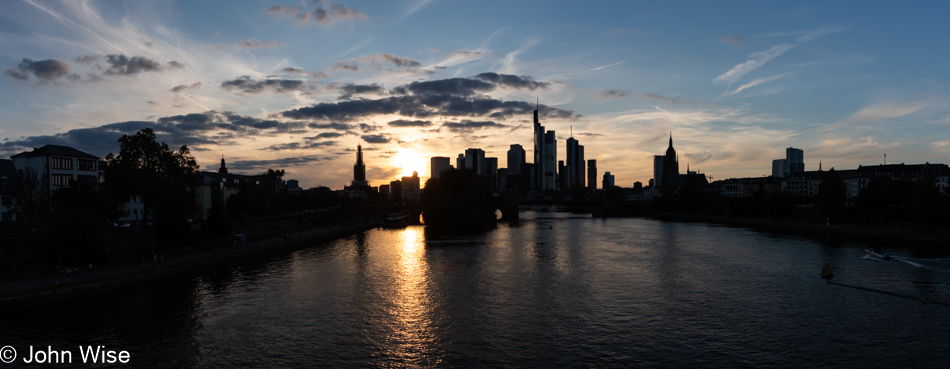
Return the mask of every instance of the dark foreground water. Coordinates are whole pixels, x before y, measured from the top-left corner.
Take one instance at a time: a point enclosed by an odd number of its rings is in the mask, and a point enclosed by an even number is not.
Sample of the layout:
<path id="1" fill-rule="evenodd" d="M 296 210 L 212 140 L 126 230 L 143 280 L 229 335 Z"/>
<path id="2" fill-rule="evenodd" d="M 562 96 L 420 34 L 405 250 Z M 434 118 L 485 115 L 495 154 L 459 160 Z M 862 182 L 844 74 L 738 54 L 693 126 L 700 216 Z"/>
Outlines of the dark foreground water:
<path id="1" fill-rule="evenodd" d="M 23 357 L 30 347 L 73 351 L 72 367 L 82 367 L 78 346 L 98 345 L 131 353 L 131 365 L 141 367 L 577 367 L 857 367 L 861 368 L 944 367 L 950 363 L 950 308 L 824 284 L 818 275 L 823 263 L 833 264 L 837 281 L 950 301 L 950 260 L 946 252 L 899 247 L 887 250 L 900 258 L 886 263 L 864 257 L 863 244 L 766 233 L 702 223 L 672 223 L 638 219 L 599 219 L 527 213 L 521 226 L 502 226 L 483 235 L 444 237 L 428 234 L 423 227 L 371 231 L 241 267 L 150 285 L 134 290 L 1 317 L 1 345 L 12 345 Z"/>

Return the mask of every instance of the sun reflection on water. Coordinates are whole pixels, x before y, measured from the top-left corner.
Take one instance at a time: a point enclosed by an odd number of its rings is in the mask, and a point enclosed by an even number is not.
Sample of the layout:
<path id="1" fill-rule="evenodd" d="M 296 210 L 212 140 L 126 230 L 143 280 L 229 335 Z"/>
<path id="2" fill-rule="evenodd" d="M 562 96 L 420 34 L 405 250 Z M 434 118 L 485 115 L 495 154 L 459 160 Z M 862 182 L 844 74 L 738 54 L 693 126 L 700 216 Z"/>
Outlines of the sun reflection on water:
<path id="1" fill-rule="evenodd" d="M 414 366 L 424 366 L 437 365 L 440 361 L 440 356 L 437 352 L 438 338 L 434 328 L 429 268 L 425 258 L 425 241 L 422 227 L 407 227 L 400 232 L 396 238 L 399 242 L 395 247 L 397 263 L 393 271 L 394 282 L 391 307 L 389 313 L 391 319 L 386 356 L 397 362 Z"/>

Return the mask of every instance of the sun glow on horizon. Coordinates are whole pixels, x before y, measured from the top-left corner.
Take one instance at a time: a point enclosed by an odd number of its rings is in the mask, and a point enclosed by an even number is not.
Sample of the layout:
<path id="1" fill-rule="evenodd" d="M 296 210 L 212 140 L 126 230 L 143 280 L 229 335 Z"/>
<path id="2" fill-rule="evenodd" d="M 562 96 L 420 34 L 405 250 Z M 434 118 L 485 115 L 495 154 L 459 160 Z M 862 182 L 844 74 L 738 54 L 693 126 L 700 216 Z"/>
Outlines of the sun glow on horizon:
<path id="1" fill-rule="evenodd" d="M 396 155 L 393 158 L 393 165 L 400 170 L 399 175 L 400 177 L 405 176 L 411 176 L 414 171 L 418 172 L 420 176 L 424 176 L 426 167 L 426 157 L 412 149 L 406 148 L 399 148 Z"/>

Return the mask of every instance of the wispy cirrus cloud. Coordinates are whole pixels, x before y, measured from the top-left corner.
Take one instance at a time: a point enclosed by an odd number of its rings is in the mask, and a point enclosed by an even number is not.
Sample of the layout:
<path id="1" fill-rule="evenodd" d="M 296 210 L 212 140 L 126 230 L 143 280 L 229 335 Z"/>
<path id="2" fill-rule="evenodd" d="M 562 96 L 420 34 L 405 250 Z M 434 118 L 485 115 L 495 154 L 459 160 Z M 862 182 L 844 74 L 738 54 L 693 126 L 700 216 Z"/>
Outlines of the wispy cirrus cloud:
<path id="1" fill-rule="evenodd" d="M 734 95 L 744 90 L 766 83 L 779 79 L 787 75 L 787 73 L 781 74 L 769 77 L 762 78 L 756 79 L 740 86 L 732 92 L 729 92 L 729 95 Z"/>
<path id="2" fill-rule="evenodd" d="M 924 100 L 920 101 L 887 101 L 875 103 L 866 106 L 851 115 L 847 118 L 824 127 L 819 130 L 821 132 L 826 132 L 846 127 L 876 122 L 899 117 L 915 113 L 931 105 L 931 100 Z"/>
<path id="3" fill-rule="evenodd" d="M 604 90 L 597 91 L 597 96 L 604 99 L 623 99 L 629 97 L 639 98 L 663 102 L 671 104 L 678 104 L 684 101 L 685 99 L 681 97 L 669 97 L 659 94 L 651 92 L 631 92 L 623 90 L 613 89 L 608 89 Z"/>
<path id="4" fill-rule="evenodd" d="M 713 82 L 724 82 L 730 85 L 736 82 L 750 72 L 763 66 L 772 60 L 780 56 L 793 48 L 823 36 L 838 32 L 848 27 L 827 27 L 811 31 L 797 38 L 795 43 L 782 43 L 774 46 L 768 50 L 749 54 L 746 61 L 736 65 L 726 72 L 714 78 Z"/>

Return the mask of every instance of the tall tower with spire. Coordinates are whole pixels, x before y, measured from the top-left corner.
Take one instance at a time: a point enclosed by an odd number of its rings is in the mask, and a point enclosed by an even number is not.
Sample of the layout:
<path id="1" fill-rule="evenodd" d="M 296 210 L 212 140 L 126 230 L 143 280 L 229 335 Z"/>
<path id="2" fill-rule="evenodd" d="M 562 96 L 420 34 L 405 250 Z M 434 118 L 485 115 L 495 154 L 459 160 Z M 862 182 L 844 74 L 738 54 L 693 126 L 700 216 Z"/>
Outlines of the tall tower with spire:
<path id="1" fill-rule="evenodd" d="M 665 157 L 663 165 L 662 176 L 663 176 L 662 183 L 675 183 L 678 175 L 678 159 L 676 155 L 676 152 L 673 146 L 672 136 L 670 132 L 669 145 Z"/>
<path id="2" fill-rule="evenodd" d="M 221 174 L 226 174 L 228 173 L 228 169 L 226 168 L 225 161 L 224 157 L 222 156 L 221 160 L 221 164 L 218 171 Z"/>
<path id="3" fill-rule="evenodd" d="M 368 187 L 368 183 L 366 180 L 366 171 L 362 153 L 361 145 L 358 145 L 357 152 L 357 160 L 354 166 L 354 178 L 352 182 L 352 186 L 357 187 Z"/>

